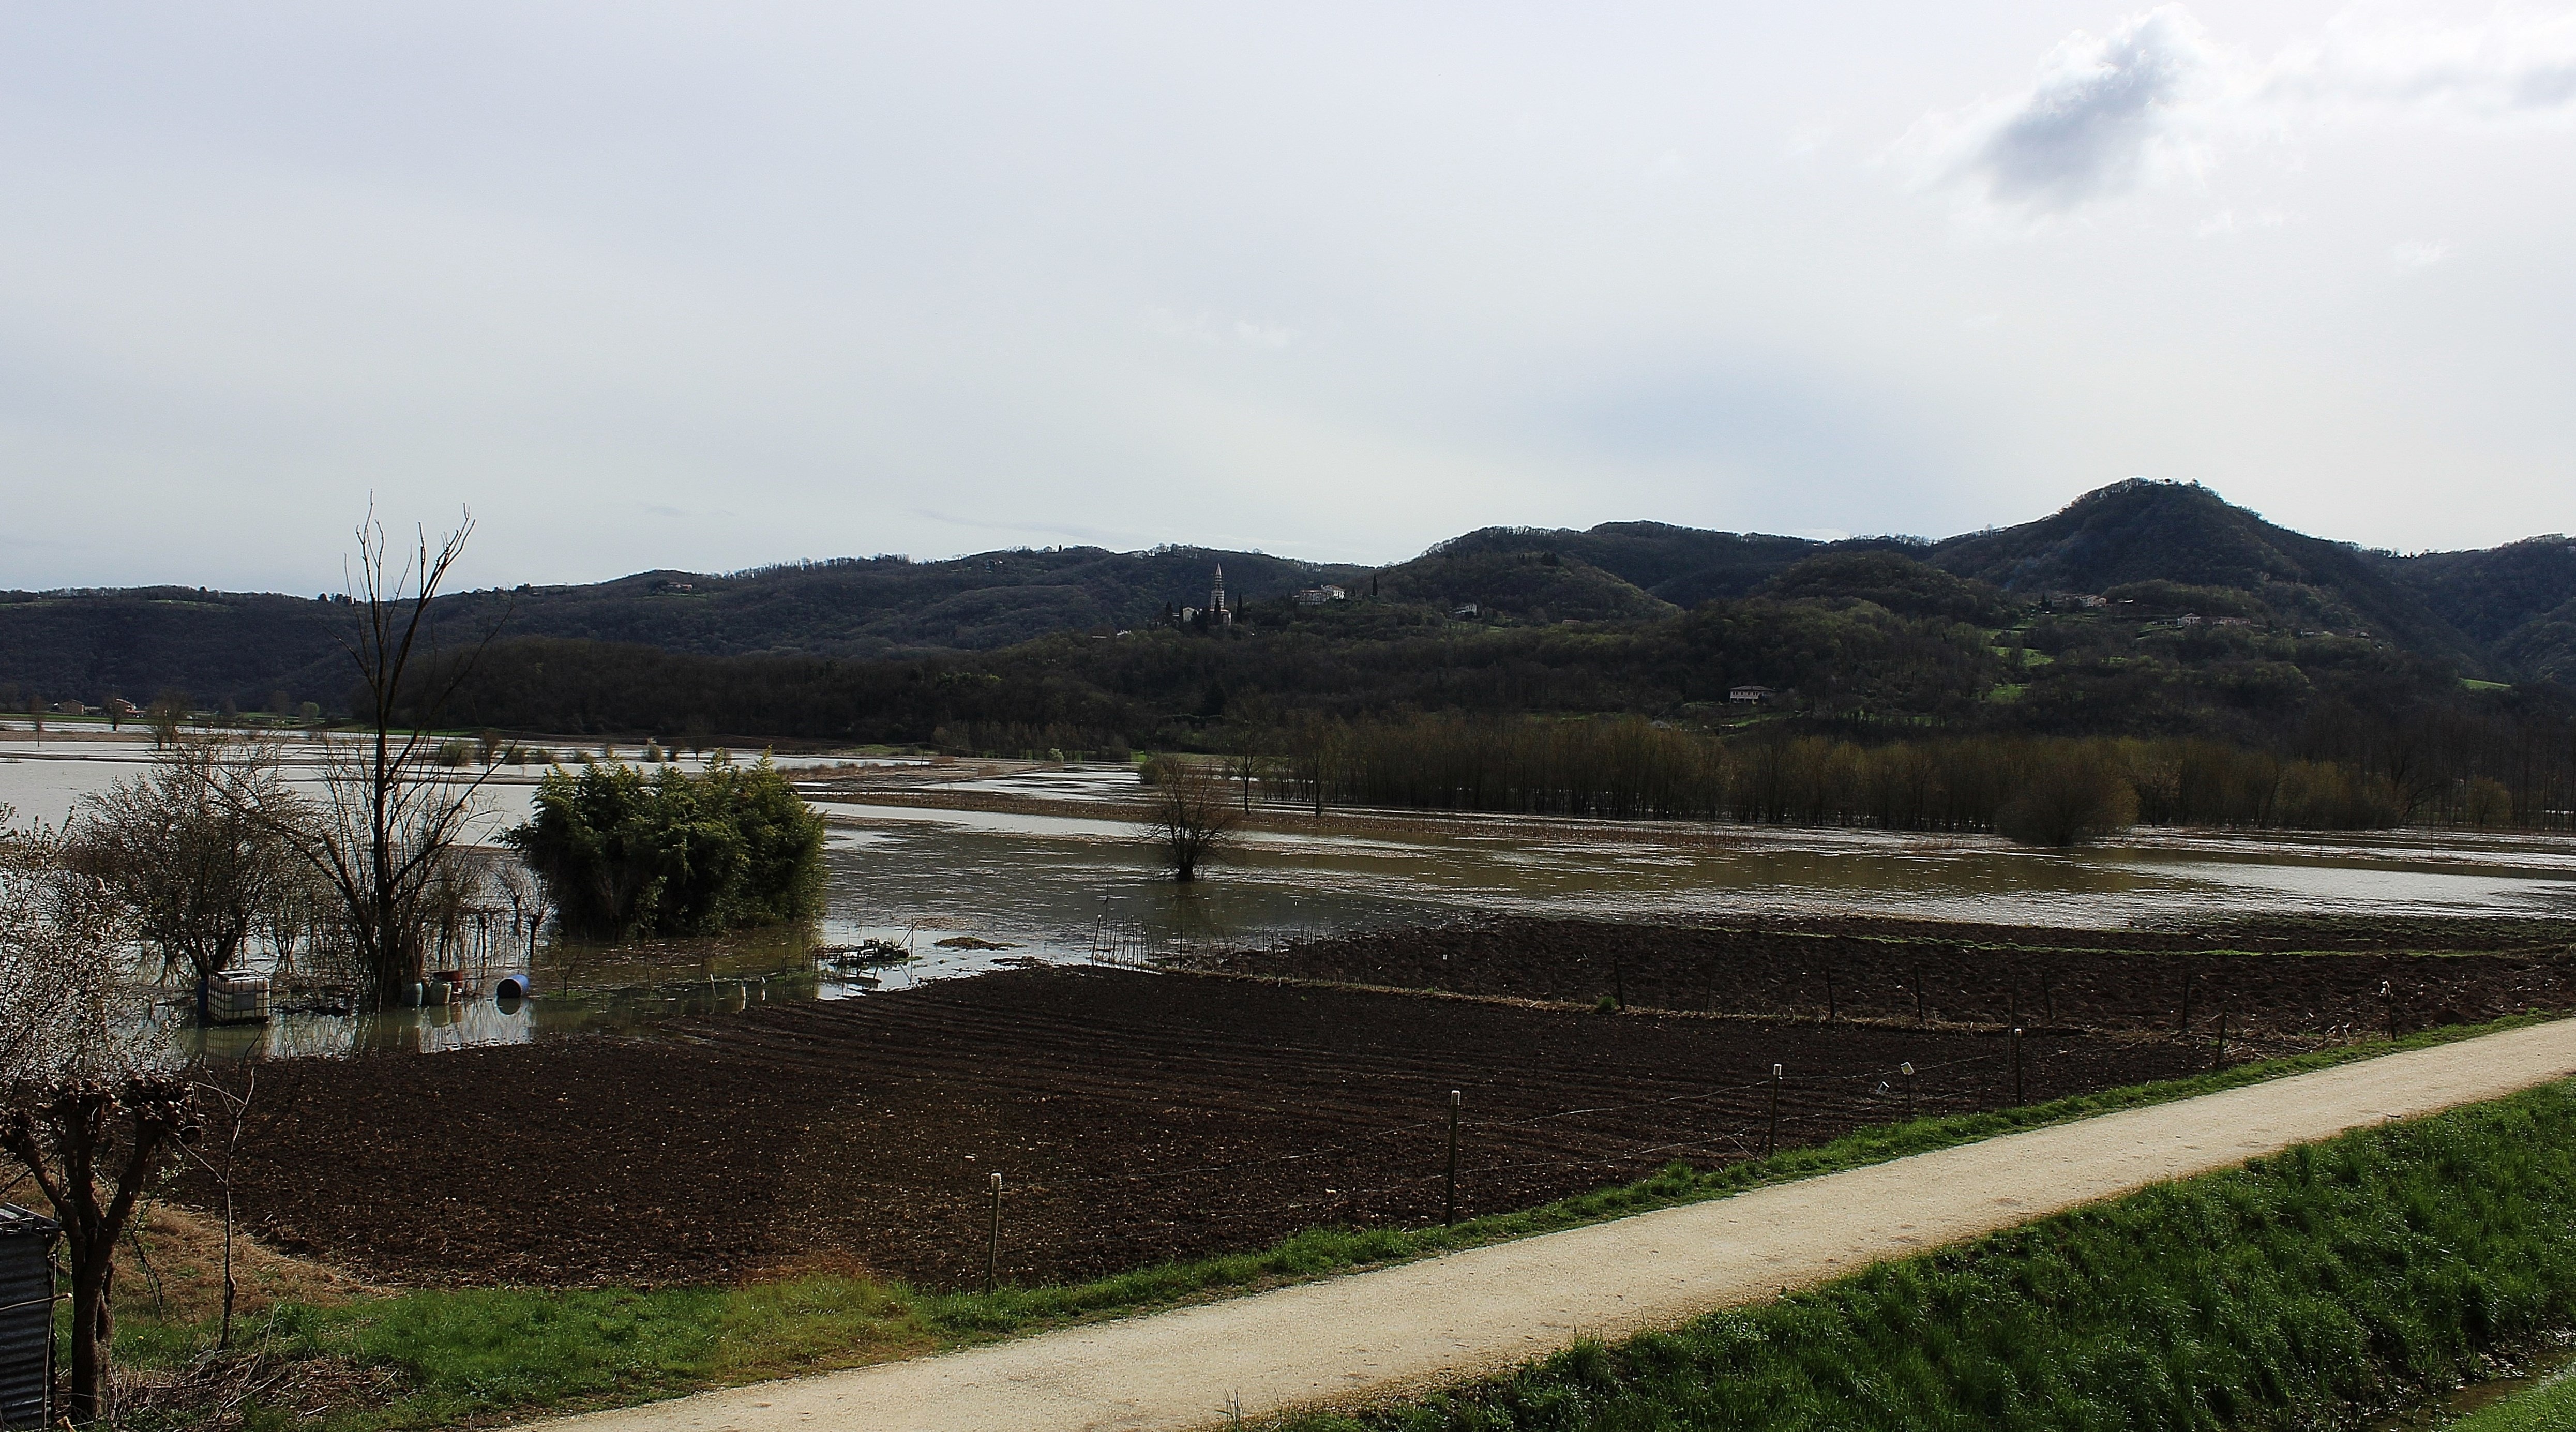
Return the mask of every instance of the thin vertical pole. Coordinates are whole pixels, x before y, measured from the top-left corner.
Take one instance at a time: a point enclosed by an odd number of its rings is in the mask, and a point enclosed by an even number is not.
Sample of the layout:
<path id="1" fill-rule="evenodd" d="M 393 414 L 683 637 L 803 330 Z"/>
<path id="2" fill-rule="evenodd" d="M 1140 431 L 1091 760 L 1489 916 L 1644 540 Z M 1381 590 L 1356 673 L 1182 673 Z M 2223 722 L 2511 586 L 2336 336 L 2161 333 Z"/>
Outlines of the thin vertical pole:
<path id="1" fill-rule="evenodd" d="M 1003 1176 L 996 1171 L 990 1177 L 990 1227 L 985 1288 L 988 1293 L 997 1288 L 998 1252 L 1002 1213 Z"/>
<path id="2" fill-rule="evenodd" d="M 2213 1070 L 2223 1066 L 2226 1057 L 2229 1029 L 2229 1013 L 2223 1010 L 2220 1022 L 2212 1066 Z"/>
<path id="3" fill-rule="evenodd" d="M 2025 1103 L 2022 1045 L 2022 1030 L 2017 1026 L 2011 1030 L 2011 1048 L 2014 1088 L 2014 1100 L 2016 1107 Z"/>
<path id="4" fill-rule="evenodd" d="M 2187 1038 L 2191 1017 L 2191 1008 L 2195 976 L 2187 971 L 2184 982 L 2179 1034 Z"/>
<path id="5" fill-rule="evenodd" d="M 1917 1104 L 1916 1070 L 1909 1060 L 1900 1064 L 1900 1071 L 1905 1080 L 1906 1098 L 1909 1117 L 1916 1112 Z"/>
<path id="6" fill-rule="evenodd" d="M 1457 1220 L 1457 1193 L 1458 1139 L 1462 1097 L 1462 1091 L 1454 1090 L 1450 1093 L 1446 1153 L 1444 1226 L 1454 1226 Z"/>
<path id="7" fill-rule="evenodd" d="M 1827 1011 L 1826 1022 L 1830 1024 L 1836 1021 L 1838 1010 L 1832 969 L 1828 968 L 1824 973 L 1824 981 L 1827 998 Z"/>
<path id="8" fill-rule="evenodd" d="M 1921 970 L 1918 965 L 1913 972 L 1913 987 L 1915 1007 L 1918 1027 L 1926 1022 L 1926 1013 Z"/>
<path id="9" fill-rule="evenodd" d="M 1783 1066 L 1775 1062 L 1769 1094 L 1769 1118 L 1764 1154 L 1768 1156 L 1775 1151 L 1778 1126 L 1780 1087 L 1783 1075 Z"/>

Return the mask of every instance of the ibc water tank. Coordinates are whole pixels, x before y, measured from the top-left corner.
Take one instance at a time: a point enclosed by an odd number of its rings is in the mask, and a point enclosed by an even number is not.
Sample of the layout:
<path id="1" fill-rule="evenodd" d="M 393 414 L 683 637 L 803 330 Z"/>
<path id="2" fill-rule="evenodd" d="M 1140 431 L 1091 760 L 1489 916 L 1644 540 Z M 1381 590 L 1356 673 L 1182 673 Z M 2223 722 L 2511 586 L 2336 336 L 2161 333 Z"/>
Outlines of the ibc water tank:
<path id="1" fill-rule="evenodd" d="M 60 1228 L 54 1221 L 14 1205 L 0 1204 L 0 1428 L 39 1428 L 51 1425 L 50 1398 L 53 1366 L 54 1288 L 50 1245 Z"/>

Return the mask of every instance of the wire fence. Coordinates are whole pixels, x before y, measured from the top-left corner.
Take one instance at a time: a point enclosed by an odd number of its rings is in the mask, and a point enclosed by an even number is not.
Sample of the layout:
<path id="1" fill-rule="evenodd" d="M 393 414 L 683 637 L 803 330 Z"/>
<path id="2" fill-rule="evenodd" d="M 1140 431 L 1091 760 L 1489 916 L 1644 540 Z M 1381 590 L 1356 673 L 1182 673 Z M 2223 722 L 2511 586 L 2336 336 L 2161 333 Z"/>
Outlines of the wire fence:
<path id="1" fill-rule="evenodd" d="M 1393 1201 L 1427 1211 L 1436 1200 L 1461 1217 L 1460 1189 L 1491 1188 L 1497 1178 L 1525 1187 L 1533 1174 L 1587 1170 L 1603 1181 L 1639 1176 L 1651 1162 L 1687 1161 L 1712 1167 L 1754 1159 L 1784 1148 L 1783 1129 L 1813 1135 L 1819 1123 L 1864 1122 L 1873 1111 L 1899 1116 L 1918 1112 L 1928 1094 L 1948 1111 L 1989 1102 L 1960 1076 L 2020 1060 L 2017 1048 L 1945 1060 L 1796 1075 L 1777 1065 L 1775 1076 L 1676 1093 L 1495 1118 L 1440 1113 L 1396 1122 L 1289 1152 L 1068 1177 L 1034 1176 L 1008 1190 L 1017 1197 L 1094 1199 L 1110 1188 L 1132 1195 L 1145 1189 L 1244 1182 L 1250 1176 L 1321 1164 L 1362 1173 L 1363 1181 L 1302 1192 L 1284 1189 L 1256 1206 L 1227 1207 L 1212 1198 L 1190 1207 L 1189 1223 L 1220 1243 L 1248 1225 L 1271 1229 Z M 1690 1116 L 1701 1109 L 1718 1115 L 1715 1128 Z M 1421 1154 L 1400 1152 L 1408 1142 Z"/>

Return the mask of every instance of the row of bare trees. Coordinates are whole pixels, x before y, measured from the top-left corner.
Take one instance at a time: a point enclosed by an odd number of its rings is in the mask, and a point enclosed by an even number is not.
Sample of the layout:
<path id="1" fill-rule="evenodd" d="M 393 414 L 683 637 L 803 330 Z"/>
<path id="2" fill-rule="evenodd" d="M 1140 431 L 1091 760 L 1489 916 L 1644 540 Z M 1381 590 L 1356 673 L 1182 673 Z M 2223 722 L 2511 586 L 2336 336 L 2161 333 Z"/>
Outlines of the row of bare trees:
<path id="1" fill-rule="evenodd" d="M 85 1422 L 104 1413 L 115 1249 L 146 1190 L 199 1128 L 202 1092 L 151 1011 L 160 982 L 179 975 L 203 982 L 264 941 L 280 959 L 336 953 L 360 1001 L 380 1007 L 401 1003 L 471 891 L 489 877 L 469 848 L 480 811 L 481 774 L 440 766 L 429 727 L 447 692 L 415 675 L 434 668 L 459 681 L 471 662 L 439 659 L 430 606 L 471 536 L 471 515 L 444 538 L 395 549 L 371 514 L 357 531 L 348 650 L 368 700 L 355 735 L 327 735 L 301 752 L 319 764 L 318 795 L 294 790 L 280 748 L 242 740 L 185 740 L 175 721 L 155 730 L 156 760 L 148 770 L 88 799 L 64 827 L 21 826 L 0 806 L 0 1148 L 36 1184 L 62 1226 L 70 1274 L 70 1417 Z M 542 924 L 542 896 L 514 890 L 513 909 Z M 239 1095 L 226 1102 L 239 1132 Z"/>
<path id="2" fill-rule="evenodd" d="M 362 934 L 376 928 L 374 905 L 355 901 L 326 862 L 334 853 L 364 847 L 367 828 L 350 817 L 347 772 L 322 759 L 318 798 L 296 790 L 287 778 L 294 752 L 258 738 L 217 736 L 160 751 L 145 770 L 82 799 L 64 832 L 63 859 L 118 899 L 158 980 L 204 987 L 210 979 L 259 955 L 281 982 L 295 975 L 380 1005 L 458 951 L 532 937 L 551 911 L 547 891 L 522 863 L 434 830 L 410 837 L 429 852 L 400 891 L 403 964 L 390 972 L 371 958 Z M 457 791 L 437 795 L 441 807 L 459 806 Z"/>
<path id="3" fill-rule="evenodd" d="M 1217 737 L 1223 768 L 1247 804 L 1254 789 L 1318 810 L 1341 804 L 1614 818 L 1724 820 L 1768 824 L 1868 826 L 1919 831 L 1997 831 L 2056 845 L 2068 829 L 2094 833 L 2130 823 L 2300 829 L 2370 829 L 2422 821 L 2451 826 L 2564 826 L 2567 810 L 2519 797 L 2508 785 L 2486 776 L 2410 783 L 2366 763 L 2296 758 L 2206 739 L 2132 739 L 1964 735 L 1866 743 L 1821 735 L 1726 737 L 1634 717 L 1550 721 L 1425 715 L 1403 720 L 1232 726 Z"/>

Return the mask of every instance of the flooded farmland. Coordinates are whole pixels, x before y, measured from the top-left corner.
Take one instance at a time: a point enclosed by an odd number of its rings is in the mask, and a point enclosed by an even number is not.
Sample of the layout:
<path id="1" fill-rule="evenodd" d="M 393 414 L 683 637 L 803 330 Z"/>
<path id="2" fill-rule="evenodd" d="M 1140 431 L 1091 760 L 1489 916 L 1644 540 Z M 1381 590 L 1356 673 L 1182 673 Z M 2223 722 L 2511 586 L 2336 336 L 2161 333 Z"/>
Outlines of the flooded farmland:
<path id="1" fill-rule="evenodd" d="M 488 1002 L 404 1014 L 400 1042 L 430 1049 L 528 1041 L 561 1032 L 636 1027 L 675 1014 L 780 1001 L 838 998 L 1013 965 L 1118 960 L 1496 914 L 1691 921 L 1843 914 L 2094 928 L 2257 915 L 2576 917 L 2576 838 L 2410 831 L 2331 835 L 2147 830 L 2072 853 L 2021 848 L 1991 837 L 1743 826 L 1413 817 L 1330 821 L 1315 832 L 1277 810 L 1192 886 L 1161 879 L 1135 825 L 1112 801 L 1135 788 L 1123 768 L 1096 766 L 969 773 L 951 789 L 1018 804 L 1004 811 L 902 806 L 821 784 L 808 793 L 830 822 L 827 916 L 813 934 L 633 952 L 547 948 L 537 955 L 537 998 L 506 1007 Z M 27 817 L 52 818 L 149 756 L 140 743 L 34 741 L 0 738 L 0 799 Z M 277 1053 L 328 1053 L 354 1041 L 354 1020 L 293 1017 L 216 1042 L 255 1044 Z M 484 791 L 491 831 L 521 817 L 540 768 L 501 767 Z M 916 958 L 884 969 L 851 970 L 814 955 L 871 941 L 904 945 Z M 836 763 L 830 758 L 798 758 L 790 773 Z M 320 779 L 309 755 L 294 774 Z"/>

